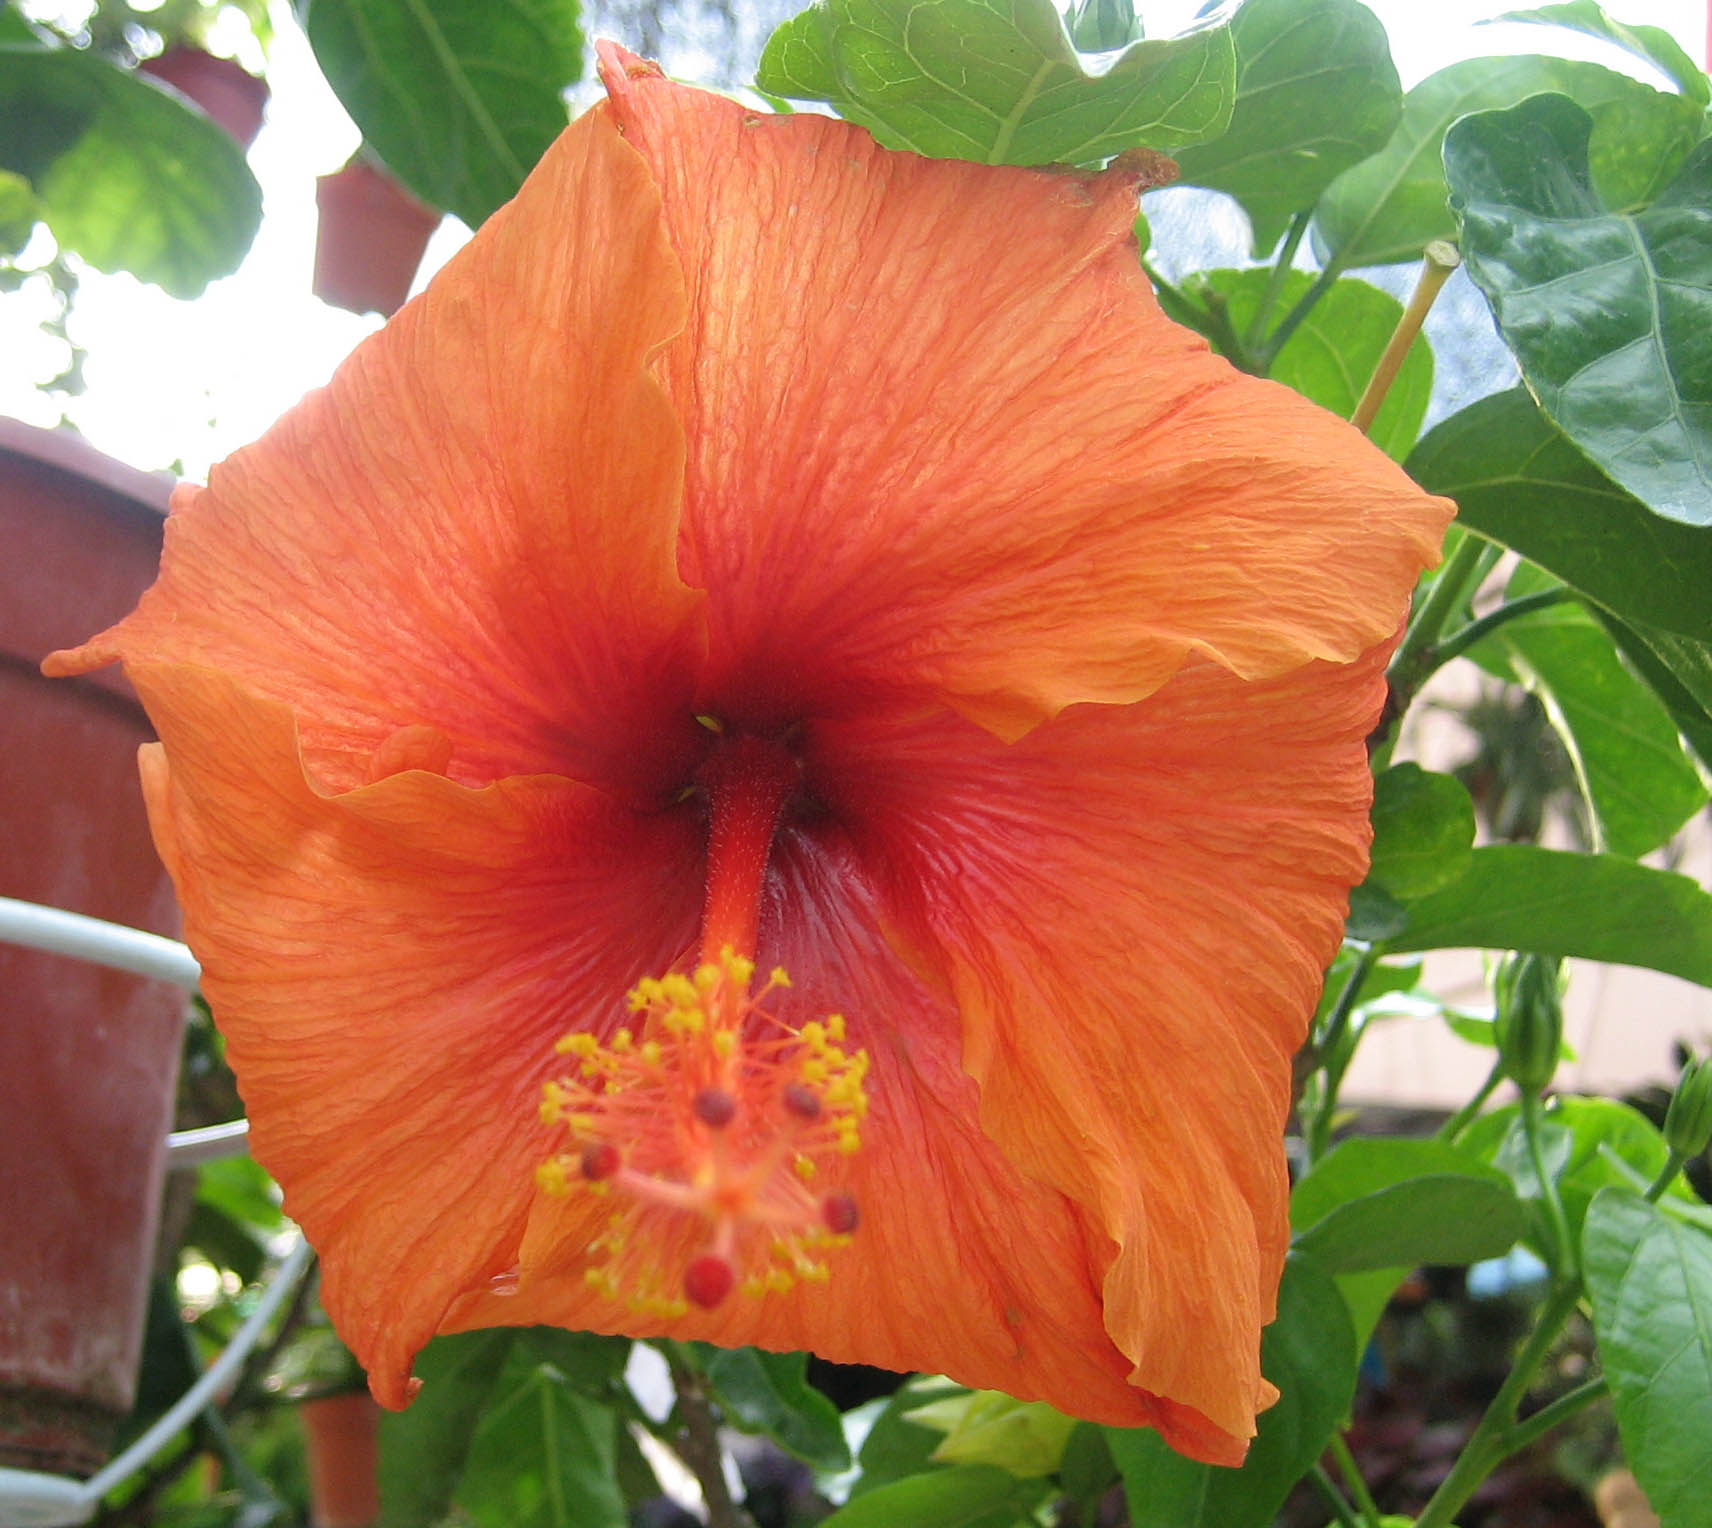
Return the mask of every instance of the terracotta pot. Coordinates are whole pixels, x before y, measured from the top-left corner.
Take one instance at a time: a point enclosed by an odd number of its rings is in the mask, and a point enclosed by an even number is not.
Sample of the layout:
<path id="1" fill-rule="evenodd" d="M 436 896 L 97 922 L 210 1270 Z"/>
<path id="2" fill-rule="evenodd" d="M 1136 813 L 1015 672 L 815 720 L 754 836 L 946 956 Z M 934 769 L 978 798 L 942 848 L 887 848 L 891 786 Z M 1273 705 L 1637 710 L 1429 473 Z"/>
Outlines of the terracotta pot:
<path id="1" fill-rule="evenodd" d="M 379 1407 L 367 1392 L 349 1392 L 305 1402 L 298 1408 L 306 1437 L 312 1528 L 367 1528 L 378 1519 L 380 1507 L 377 1480 Z"/>
<path id="2" fill-rule="evenodd" d="M 356 313 L 375 311 L 389 317 L 404 303 L 428 242 L 442 215 L 415 198 L 382 169 L 356 158 L 339 171 L 318 179 L 316 192 L 319 217 L 313 281 L 313 293 L 329 303 Z"/>
<path id="3" fill-rule="evenodd" d="M 248 72 L 234 60 L 218 57 L 193 47 L 179 46 L 139 63 L 137 70 L 169 85 L 187 97 L 247 151 L 260 131 L 270 90 L 265 80 Z"/>
<path id="4" fill-rule="evenodd" d="M 79 1475 L 99 1466 L 132 1402 L 185 1005 L 178 988 L 0 942 L 0 1383 L 0 1465 Z M 116 672 L 50 682 L 36 670 L 46 652 L 80 641 L 126 613 L 155 575 L 169 483 L 113 462 L 74 438 L 0 419 L 0 730 L 0 893 L 174 936 L 179 926 L 171 888 L 149 837 L 137 776 L 135 750 L 153 735 L 135 695 Z"/>

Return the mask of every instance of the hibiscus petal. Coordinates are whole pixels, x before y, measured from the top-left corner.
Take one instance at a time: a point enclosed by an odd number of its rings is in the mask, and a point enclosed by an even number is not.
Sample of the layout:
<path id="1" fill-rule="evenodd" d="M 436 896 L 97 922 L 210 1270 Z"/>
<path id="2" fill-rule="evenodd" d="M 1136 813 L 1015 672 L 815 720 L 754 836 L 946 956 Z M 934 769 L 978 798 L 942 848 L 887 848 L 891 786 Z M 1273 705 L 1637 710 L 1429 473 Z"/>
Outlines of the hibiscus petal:
<path id="1" fill-rule="evenodd" d="M 982 1126 L 1024 1174 L 1075 1199 L 1114 1254 L 1102 1268 L 1105 1329 L 1133 1363 L 1132 1382 L 1184 1409 L 1172 1441 L 1212 1459 L 1219 1452 L 1186 1436 L 1195 1423 L 1237 1458 L 1272 1390 L 1258 1373 L 1258 1331 L 1271 1317 L 1285 1247 L 1287 1182 L 1279 1142 L 1290 1100 L 1291 1064 L 1340 934 L 1348 887 L 1364 874 L 1371 784 L 1362 743 L 1382 700 L 1384 647 L 1350 666 L 1312 665 L 1277 679 L 1247 685 L 1204 659 L 1132 708 L 1077 707 L 1009 747 L 957 718 L 855 720 L 817 727 L 812 777 L 878 876 L 897 945 L 944 982 L 964 1017 L 963 1063 L 980 1087 Z"/>
<path id="2" fill-rule="evenodd" d="M 621 50 L 606 47 L 602 66 L 616 116 L 660 178 L 668 228 L 690 282 L 690 321 L 667 355 L 666 377 L 688 437 L 682 554 L 686 579 L 709 589 L 714 668 L 705 694 L 711 708 L 790 715 L 880 686 L 930 684 L 961 711 L 1010 738 L 1076 700 L 1127 702 L 1151 693 L 1197 651 L 1252 679 L 1318 659 L 1351 660 L 1393 631 L 1417 572 L 1432 559 L 1453 506 L 1426 496 L 1354 430 L 1282 387 L 1239 374 L 1159 312 L 1132 244 L 1136 175 L 1121 167 L 1101 176 L 985 167 L 887 152 L 854 126 L 808 115 L 769 116 L 672 84 Z"/>
<path id="3" fill-rule="evenodd" d="M 676 578 L 675 543 L 683 438 L 650 365 L 657 350 L 683 324 L 684 284 L 661 227 L 658 193 L 649 170 L 599 110 L 563 134 L 519 193 L 403 312 L 262 439 L 214 469 L 209 487 L 176 494 L 161 577 L 134 615 L 76 651 L 50 660 L 50 672 L 69 673 L 111 661 L 195 663 L 223 669 L 293 708 L 308 759 L 324 782 L 341 789 L 367 781 L 373 755 L 401 728 L 434 728 L 451 742 L 453 774 L 469 783 L 546 770 L 643 792 L 681 777 L 696 735 L 688 703 L 699 598 Z"/>
<path id="4" fill-rule="evenodd" d="M 411 1360 L 458 1296 L 503 1276 L 516 1262 L 544 1137 L 534 1110 L 555 1037 L 594 1014 L 618 1014 L 628 984 L 678 958 L 695 936 L 699 832 L 687 813 L 637 816 L 591 788 L 553 777 L 516 778 L 476 791 L 424 771 L 403 772 L 341 796 L 324 795 L 304 776 L 290 713 L 209 669 L 146 665 L 130 670 L 164 742 L 145 751 L 145 784 L 154 832 L 182 899 L 186 930 L 253 1124 L 253 1153 L 286 1187 L 285 1206 L 322 1255 L 325 1304 L 386 1405 L 404 1403 Z"/>
<path id="5" fill-rule="evenodd" d="M 814 1352 L 839 1361 L 942 1372 L 971 1385 L 1049 1401 L 1074 1414 L 1123 1425 L 1161 1420 L 1172 1409 L 1128 1383 L 1129 1363 L 1103 1328 L 1099 1281 L 1112 1253 L 1107 1239 L 1065 1195 L 1018 1172 L 979 1127 L 975 1085 L 962 1069 L 956 1010 L 908 970 L 887 947 L 871 883 L 835 829 L 787 832 L 777 847 L 762 942 L 765 960 L 785 964 L 793 984 L 778 1010 L 799 1023 L 833 1009 L 847 1015 L 851 1043 L 868 1049 L 870 1112 L 847 1178 L 862 1215 L 851 1246 L 829 1254 L 830 1279 L 782 1293 L 730 1298 L 718 1308 L 662 1321 L 601 1298 L 584 1280 L 584 1250 L 605 1201 L 540 1198 L 531 1216 L 516 1293 L 501 1298 L 476 1290 L 448 1314 L 448 1331 L 517 1321 Z M 683 1245 L 657 1248 L 665 1265 L 681 1268 L 704 1231 L 686 1216 Z"/>

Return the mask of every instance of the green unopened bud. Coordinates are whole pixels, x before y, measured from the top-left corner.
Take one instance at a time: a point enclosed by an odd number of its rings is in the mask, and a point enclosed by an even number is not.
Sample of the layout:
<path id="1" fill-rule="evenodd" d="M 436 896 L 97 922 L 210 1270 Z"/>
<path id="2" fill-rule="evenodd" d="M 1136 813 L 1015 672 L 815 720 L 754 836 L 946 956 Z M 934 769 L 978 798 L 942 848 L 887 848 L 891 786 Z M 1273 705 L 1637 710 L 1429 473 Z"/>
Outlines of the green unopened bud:
<path id="1" fill-rule="evenodd" d="M 904 1413 L 908 1421 L 945 1435 L 929 1457 L 938 1463 L 994 1465 L 1021 1479 L 1038 1477 L 1057 1471 L 1076 1421 L 1042 1402 L 1022 1402 L 999 1392 L 976 1391 L 958 1394 Z"/>
<path id="2" fill-rule="evenodd" d="M 1694 1158 L 1703 1153 L 1712 1141 L 1712 1065 L 1706 1058 L 1691 1058 L 1685 1067 L 1669 1106 L 1664 1126 L 1666 1143 L 1672 1152 L 1686 1158 Z"/>
<path id="3" fill-rule="evenodd" d="M 1078 50 L 1086 52 L 1108 51 L 1126 46 L 1144 35 L 1135 15 L 1132 0 L 1079 0 L 1072 6 L 1068 19 L 1068 26 L 1073 43 Z"/>
<path id="4" fill-rule="evenodd" d="M 1496 1002 L 1495 1035 L 1503 1072 L 1525 1093 L 1536 1096 L 1550 1083 L 1561 1057 L 1563 1023 L 1559 959 L 1530 953 L 1509 955 L 1500 966 L 1494 984 Z"/>

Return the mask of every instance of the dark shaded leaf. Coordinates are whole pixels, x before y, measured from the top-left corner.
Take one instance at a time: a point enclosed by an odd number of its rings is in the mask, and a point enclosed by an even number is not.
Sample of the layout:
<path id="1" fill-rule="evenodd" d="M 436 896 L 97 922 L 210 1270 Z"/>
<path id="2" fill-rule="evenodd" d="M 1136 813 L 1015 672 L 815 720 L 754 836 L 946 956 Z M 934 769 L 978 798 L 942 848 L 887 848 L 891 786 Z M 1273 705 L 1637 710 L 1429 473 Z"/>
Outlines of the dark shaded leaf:
<path id="1" fill-rule="evenodd" d="M 0 42 L 0 168 L 27 181 L 35 199 L 33 214 L 48 225 L 60 245 L 102 271 L 127 271 L 181 299 L 199 296 L 209 282 L 238 268 L 261 220 L 261 193 L 239 147 L 220 127 L 172 93 L 92 52 L 32 39 Z"/>
<path id="2" fill-rule="evenodd" d="M 1618 1428 L 1629 1463 L 1655 1511 L 1667 1528 L 1708 1528 L 1712 1523 L 1712 1494 L 1706 1490 L 1707 1438 L 1712 1435 L 1712 1237 L 1680 1224 L 1632 1192 L 1607 1188 L 1596 1197 L 1587 1215 L 1583 1237 L 1583 1260 L 1603 1369 L 1613 1397 Z"/>
<path id="3" fill-rule="evenodd" d="M 1646 625 L 1625 623 L 1606 612 L 1601 616 L 1630 665 L 1646 679 L 1667 710 L 1687 743 L 1705 766 L 1712 769 L 1712 645 Z"/>
<path id="4" fill-rule="evenodd" d="M 515 1331 L 495 1329 L 435 1338 L 419 1354 L 414 1370 L 424 1385 L 407 1411 L 386 1413 L 380 1420 L 378 1478 L 381 1500 L 380 1528 L 415 1528 L 440 1520 L 449 1508 L 485 1406 L 514 1347 Z"/>
<path id="5" fill-rule="evenodd" d="M 582 41 L 577 0 L 417 0 L 406 6 L 391 0 L 298 0 L 316 58 L 344 107 L 387 167 L 420 198 L 476 227 L 509 198 L 568 121 L 562 92 L 582 74 Z"/>
<path id="6" fill-rule="evenodd" d="M 1132 1528 L 1262 1528 L 1271 1521 L 1294 1482 L 1312 1466 L 1352 1402 L 1358 1357 L 1349 1312 L 1332 1279 L 1311 1261 L 1293 1254 L 1287 1263 L 1279 1295 L 1279 1314 L 1262 1336 L 1262 1372 L 1280 1389 L 1280 1400 L 1258 1418 L 1258 1431 L 1242 1468 L 1230 1469 L 1205 1465 L 1173 1453 L 1151 1429 L 1105 1429 L 1109 1448 L 1123 1478 Z"/>
<path id="7" fill-rule="evenodd" d="M 1677 522 L 1712 526 L 1712 141 L 1693 151 L 1679 175 L 1646 210 L 1630 215 L 1610 211 L 1593 187 L 1588 158 L 1593 119 L 1581 107 L 1561 95 L 1543 95 L 1507 111 L 1478 113 L 1457 123 L 1445 138 L 1444 159 L 1468 270 L 1493 307 L 1499 326 L 1544 414 L 1606 474 L 1657 513 Z"/>
<path id="8" fill-rule="evenodd" d="M 1247 0 L 1231 22 L 1237 65 L 1235 104 L 1228 131 L 1212 142 L 1186 148 L 1176 155 L 1184 182 L 1210 187 L 1234 196 L 1251 220 L 1254 253 L 1260 257 L 1275 246 L 1293 214 L 1310 208 L 1335 176 L 1383 148 L 1398 123 L 1403 96 L 1383 25 L 1359 0 Z"/>
<path id="9" fill-rule="evenodd" d="M 1228 26 L 1216 23 L 1175 38 L 1135 42 L 1091 75 L 1076 52 L 1052 0 L 819 0 L 772 33 L 756 75 L 760 89 L 785 97 L 826 101 L 847 119 L 865 126 L 884 144 L 931 156 L 1010 164 L 1093 163 L 1138 145 L 1165 151 L 1218 136 L 1229 122 L 1235 90 L 1235 58 Z"/>
<path id="10" fill-rule="evenodd" d="M 729 1422 L 746 1431 L 765 1433 L 783 1448 L 820 1471 L 837 1472 L 850 1468 L 850 1457 L 837 1407 L 805 1379 L 807 1356 L 801 1353 L 778 1354 L 747 1347 L 713 1352 L 705 1373 Z"/>
<path id="11" fill-rule="evenodd" d="M 1517 389 L 1482 399 L 1436 426 L 1408 458 L 1407 469 L 1422 486 L 1457 500 L 1461 523 L 1520 552 L 1624 620 L 1712 644 L 1712 530 L 1679 524 L 1655 515 L 1591 463 L 1545 418 L 1525 391 Z"/>
<path id="12" fill-rule="evenodd" d="M 820 1528 L 1009 1528 L 1026 1518 L 1044 1495 L 1043 1482 L 1021 1480 L 994 1466 L 967 1465 L 904 1477 L 856 1497 L 824 1520 Z"/>
<path id="13" fill-rule="evenodd" d="M 1458 881 L 1409 904 L 1407 928 L 1392 941 L 1397 950 L 1467 947 L 1522 949 L 1649 968 L 1712 986 L 1712 898 L 1689 878 L 1609 855 L 1586 855 L 1522 845 L 1495 845 L 1476 849 L 1469 872 Z"/>
<path id="14" fill-rule="evenodd" d="M 1647 204 L 1667 184 L 1699 136 L 1701 110 L 1692 100 L 1658 91 L 1599 65 L 1531 55 L 1464 60 L 1428 77 L 1406 95 L 1401 123 L 1381 152 L 1341 175 L 1326 191 L 1315 212 L 1315 244 L 1323 259 L 1335 256 L 1343 267 L 1416 260 L 1428 242 L 1456 234 L 1440 153 L 1447 128 L 1466 113 L 1506 107 L 1541 92 L 1558 91 L 1572 98 L 1594 115 L 1593 180 L 1610 205 L 1627 208 Z"/>

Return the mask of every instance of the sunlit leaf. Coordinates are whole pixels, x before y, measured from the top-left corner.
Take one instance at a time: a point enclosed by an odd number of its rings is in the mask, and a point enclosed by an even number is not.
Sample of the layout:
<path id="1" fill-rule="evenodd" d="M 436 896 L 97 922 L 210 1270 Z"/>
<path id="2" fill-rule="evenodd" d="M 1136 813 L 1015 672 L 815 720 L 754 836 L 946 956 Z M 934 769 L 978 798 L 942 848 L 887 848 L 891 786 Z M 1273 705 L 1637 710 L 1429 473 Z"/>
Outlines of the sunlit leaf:
<path id="1" fill-rule="evenodd" d="M 1669 32 L 1656 26 L 1624 24 L 1610 16 L 1595 0 L 1567 0 L 1561 3 L 1503 13 L 1498 20 L 1552 24 L 1607 40 L 1656 67 L 1676 84 L 1683 94 L 1704 106 L 1712 101 L 1712 83 Z"/>
<path id="2" fill-rule="evenodd" d="M 1593 64 L 1533 55 L 1463 60 L 1426 78 L 1407 94 L 1402 119 L 1383 151 L 1341 175 L 1326 191 L 1315 212 L 1315 244 L 1324 259 L 1334 255 L 1343 267 L 1416 260 L 1428 242 L 1456 235 L 1440 153 L 1447 128 L 1466 113 L 1505 107 L 1544 91 L 1562 91 L 1592 113 L 1596 124 L 1592 149 L 1594 182 L 1609 205 L 1626 208 L 1646 204 L 1667 184 L 1700 134 L 1701 109 L 1693 102 Z"/>
<path id="3" fill-rule="evenodd" d="M 1237 62 L 1236 97 L 1229 130 L 1212 142 L 1176 153 L 1183 181 L 1227 192 L 1240 203 L 1250 219 L 1257 256 L 1274 247 L 1293 213 L 1309 209 L 1336 175 L 1384 147 L 1401 115 L 1402 93 L 1383 26 L 1359 0 L 1246 0 L 1231 24 Z"/>
<path id="4" fill-rule="evenodd" d="M 1235 88 L 1234 53 L 1228 26 L 1215 22 L 1176 38 L 1139 41 L 1091 69 L 1075 51 L 1052 0 L 820 0 L 777 28 L 766 46 L 756 77 L 760 89 L 789 98 L 827 101 L 843 116 L 870 129 L 882 143 L 927 155 L 1008 164 L 1091 163 L 1137 146 L 1167 151 L 1218 136 L 1229 122 Z"/>

